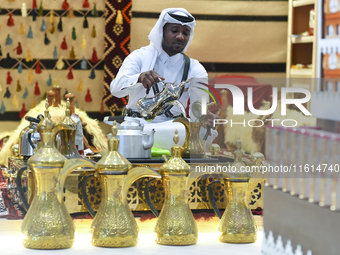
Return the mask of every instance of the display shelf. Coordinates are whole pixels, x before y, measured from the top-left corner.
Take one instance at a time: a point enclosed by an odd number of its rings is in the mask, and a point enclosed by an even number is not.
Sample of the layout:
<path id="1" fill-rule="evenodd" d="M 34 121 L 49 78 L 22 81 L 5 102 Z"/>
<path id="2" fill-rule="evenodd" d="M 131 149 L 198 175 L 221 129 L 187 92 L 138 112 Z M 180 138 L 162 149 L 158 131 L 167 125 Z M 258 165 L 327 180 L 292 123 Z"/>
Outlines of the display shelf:
<path id="1" fill-rule="evenodd" d="M 303 36 L 299 37 L 291 37 L 291 43 L 295 44 L 302 43 L 313 43 L 314 41 L 314 36 Z"/>
<path id="2" fill-rule="evenodd" d="M 316 0 L 296 0 L 292 2 L 293 6 L 293 7 L 297 7 L 309 5 L 314 5 L 315 1 Z"/>
<path id="3" fill-rule="evenodd" d="M 305 68 L 303 69 L 299 69 L 291 68 L 290 71 L 290 77 L 293 78 L 302 77 L 300 76 L 307 77 L 312 77 L 313 75 L 313 69 L 309 69 Z"/>
<path id="4" fill-rule="evenodd" d="M 314 23 L 312 22 L 313 8 L 316 13 L 316 4 L 317 0 L 289 0 L 288 5 L 288 29 L 287 50 L 286 73 L 286 79 L 295 78 L 315 78 L 316 72 L 316 46 L 317 30 L 315 25 L 316 23 L 316 18 L 315 14 Z M 298 65 L 309 66 L 309 68 L 296 69 L 291 67 L 294 65 Z M 307 88 L 310 92 L 314 91 L 315 86 L 309 86 L 309 88 L 305 84 L 303 88 Z M 292 83 L 287 80 L 286 86 L 290 87 Z M 307 36 L 301 36 L 301 34 L 306 34 L 307 31 Z"/>

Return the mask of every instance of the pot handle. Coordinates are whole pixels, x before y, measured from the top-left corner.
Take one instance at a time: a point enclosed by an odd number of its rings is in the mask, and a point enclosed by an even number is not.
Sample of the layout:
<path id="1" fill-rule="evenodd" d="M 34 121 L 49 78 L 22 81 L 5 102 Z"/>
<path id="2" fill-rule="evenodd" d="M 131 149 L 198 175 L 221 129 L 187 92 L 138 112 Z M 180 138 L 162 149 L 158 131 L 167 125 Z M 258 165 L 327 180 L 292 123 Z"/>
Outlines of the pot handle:
<path id="1" fill-rule="evenodd" d="M 29 205 L 25 195 L 25 193 L 22 186 L 22 176 L 23 172 L 27 170 L 27 166 L 20 168 L 18 172 L 17 173 L 16 182 L 17 190 L 18 188 L 20 198 L 22 201 L 27 212 L 29 209 Z"/>
<path id="2" fill-rule="evenodd" d="M 91 206 L 90 202 L 89 202 L 87 194 L 86 185 L 89 179 L 89 178 L 94 177 L 94 174 L 90 174 L 83 179 L 82 184 L 82 192 L 85 208 L 89 211 L 90 215 L 94 218 L 96 215 L 96 213 Z"/>
<path id="3" fill-rule="evenodd" d="M 212 181 L 208 186 L 208 189 L 209 199 L 214 211 L 218 217 L 220 220 L 221 218 L 222 217 L 220 212 L 217 206 L 214 196 L 213 186 L 217 183 L 221 183 L 220 180 L 216 180 Z"/>
<path id="4" fill-rule="evenodd" d="M 33 148 L 34 152 L 38 151 L 37 150 L 37 149 L 34 144 L 32 140 L 31 141 L 31 136 L 34 131 L 32 130 L 30 130 L 27 137 L 29 143 L 32 148 Z"/>
<path id="5" fill-rule="evenodd" d="M 149 193 L 149 187 L 152 183 L 156 181 L 156 178 L 151 178 L 153 179 L 150 179 L 147 183 L 145 187 L 144 193 L 146 202 L 155 216 L 158 217 L 159 217 L 159 213 L 158 212 L 154 206 L 150 198 Z"/>

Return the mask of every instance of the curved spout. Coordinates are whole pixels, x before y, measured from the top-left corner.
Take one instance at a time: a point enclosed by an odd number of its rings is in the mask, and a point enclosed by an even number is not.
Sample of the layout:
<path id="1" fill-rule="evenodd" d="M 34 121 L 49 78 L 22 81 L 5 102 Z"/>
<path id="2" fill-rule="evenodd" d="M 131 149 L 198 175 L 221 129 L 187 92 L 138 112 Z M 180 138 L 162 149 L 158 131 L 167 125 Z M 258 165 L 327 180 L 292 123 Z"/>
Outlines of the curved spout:
<path id="1" fill-rule="evenodd" d="M 156 130 L 152 129 L 149 139 L 149 141 L 143 144 L 143 146 L 144 150 L 148 150 L 149 149 L 153 146 L 154 140 L 154 135 L 155 131 Z"/>
<path id="2" fill-rule="evenodd" d="M 95 168 L 95 164 L 93 161 L 86 159 L 74 158 L 76 159 L 70 159 L 66 161 L 62 170 L 59 177 L 57 188 L 58 189 L 57 194 L 59 202 L 61 203 L 63 199 L 63 189 L 65 181 L 67 177 L 71 172 L 77 168 L 82 167 L 84 167 Z"/>

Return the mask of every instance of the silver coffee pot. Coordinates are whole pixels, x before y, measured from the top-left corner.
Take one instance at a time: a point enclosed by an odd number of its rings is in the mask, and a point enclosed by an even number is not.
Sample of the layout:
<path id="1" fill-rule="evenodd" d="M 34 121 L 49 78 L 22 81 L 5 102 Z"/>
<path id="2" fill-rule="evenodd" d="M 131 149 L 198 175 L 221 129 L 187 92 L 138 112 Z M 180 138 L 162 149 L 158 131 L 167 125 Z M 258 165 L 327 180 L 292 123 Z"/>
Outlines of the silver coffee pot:
<path id="1" fill-rule="evenodd" d="M 116 137 L 120 140 L 119 147 L 119 152 L 126 158 L 151 158 L 151 148 L 154 142 L 154 134 L 155 130 L 153 129 L 150 133 L 143 130 L 144 129 L 144 125 L 140 123 L 140 121 L 136 118 L 129 117 L 125 117 L 123 122 L 120 125 Z M 112 136 L 110 133 L 107 138 L 111 138 Z"/>
<path id="2" fill-rule="evenodd" d="M 33 155 L 37 149 L 37 145 L 40 140 L 40 136 L 38 132 L 36 130 L 37 125 L 40 121 L 40 118 L 44 116 L 40 115 L 39 114 L 38 118 L 27 116 L 24 119 L 30 122 L 30 124 L 21 131 L 19 137 L 19 155 L 26 157 L 29 157 Z"/>

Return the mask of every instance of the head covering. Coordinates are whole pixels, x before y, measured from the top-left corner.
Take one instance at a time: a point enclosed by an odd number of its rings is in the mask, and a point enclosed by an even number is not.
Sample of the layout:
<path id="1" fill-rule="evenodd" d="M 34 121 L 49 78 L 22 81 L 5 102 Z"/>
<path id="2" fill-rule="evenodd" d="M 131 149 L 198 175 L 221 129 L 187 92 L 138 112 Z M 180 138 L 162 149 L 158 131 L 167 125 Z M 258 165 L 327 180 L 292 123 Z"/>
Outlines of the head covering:
<path id="1" fill-rule="evenodd" d="M 142 64 L 141 71 L 142 72 L 148 71 L 153 69 L 157 58 L 162 51 L 163 28 L 166 23 L 174 23 L 188 26 L 191 28 L 190 35 L 188 42 L 186 46 L 183 50 L 182 53 L 186 51 L 193 37 L 194 32 L 194 28 L 196 24 L 194 17 L 184 8 L 167 8 L 162 11 L 157 22 L 150 32 L 148 37 L 150 41 L 149 45 L 145 47 L 146 49 L 145 54 L 143 58 L 144 60 Z"/>
<path id="2" fill-rule="evenodd" d="M 188 26 L 191 28 L 190 35 L 188 42 L 186 46 L 183 50 L 182 53 L 184 53 L 187 49 L 193 37 L 194 32 L 194 28 L 196 24 L 194 17 L 185 9 L 183 8 L 167 8 L 162 11 L 160 15 L 158 20 L 155 25 L 152 29 L 149 35 L 150 44 L 154 46 L 160 54 L 162 48 L 163 30 L 164 25 L 167 23 L 174 23 Z"/>

